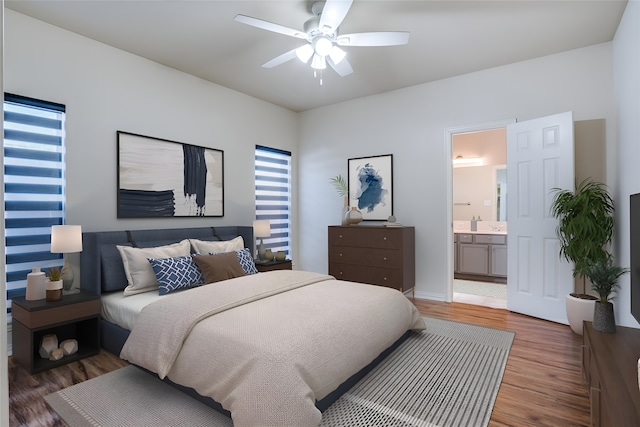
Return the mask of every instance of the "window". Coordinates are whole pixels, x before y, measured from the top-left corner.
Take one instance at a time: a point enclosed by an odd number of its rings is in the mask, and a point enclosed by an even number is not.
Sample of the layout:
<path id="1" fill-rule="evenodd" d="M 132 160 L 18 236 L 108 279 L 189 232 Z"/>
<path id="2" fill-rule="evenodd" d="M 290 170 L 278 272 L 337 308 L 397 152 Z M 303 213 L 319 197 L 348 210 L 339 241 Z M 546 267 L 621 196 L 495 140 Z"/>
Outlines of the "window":
<path id="1" fill-rule="evenodd" d="M 270 220 L 271 236 L 264 239 L 264 246 L 274 252 L 283 251 L 290 257 L 290 229 L 291 189 L 291 153 L 289 152 L 261 146 L 256 146 L 255 155 L 255 180 L 256 220 Z"/>
<path id="2" fill-rule="evenodd" d="M 63 255 L 50 253 L 51 226 L 64 224 L 65 214 L 65 180 L 64 135 L 65 106 L 5 93 L 4 106 L 4 177 L 6 280 L 7 298 L 8 305 L 12 297 L 23 296 L 25 292 L 27 274 L 35 267 L 43 269 L 63 265 Z"/>

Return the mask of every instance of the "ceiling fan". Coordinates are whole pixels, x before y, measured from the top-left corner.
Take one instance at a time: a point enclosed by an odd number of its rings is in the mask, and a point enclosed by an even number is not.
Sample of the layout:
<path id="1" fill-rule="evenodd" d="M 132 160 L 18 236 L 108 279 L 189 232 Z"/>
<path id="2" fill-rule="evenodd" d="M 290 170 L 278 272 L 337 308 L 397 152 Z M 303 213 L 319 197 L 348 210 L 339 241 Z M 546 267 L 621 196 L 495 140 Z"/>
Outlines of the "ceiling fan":
<path id="1" fill-rule="evenodd" d="M 314 70 L 325 70 L 327 62 L 341 77 L 353 73 L 353 69 L 345 57 L 347 53 L 339 46 L 390 46 L 408 44 L 409 32 L 371 32 L 339 35 L 339 28 L 350 8 L 353 0 L 328 0 L 324 2 L 316 2 L 312 4 L 311 10 L 314 16 L 304 23 L 304 32 L 263 20 L 239 14 L 235 17 L 235 21 L 270 31 L 298 38 L 308 42 L 304 45 L 284 53 L 265 63 L 262 67 L 271 68 L 282 64 L 297 57 L 304 63 L 310 63 Z"/>

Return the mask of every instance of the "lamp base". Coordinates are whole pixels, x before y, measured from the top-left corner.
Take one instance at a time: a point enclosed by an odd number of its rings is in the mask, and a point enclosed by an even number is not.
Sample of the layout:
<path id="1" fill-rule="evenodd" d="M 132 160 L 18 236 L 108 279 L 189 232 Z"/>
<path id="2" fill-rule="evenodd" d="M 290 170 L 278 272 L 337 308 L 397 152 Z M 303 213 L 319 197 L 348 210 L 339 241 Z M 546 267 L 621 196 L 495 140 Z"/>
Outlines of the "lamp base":
<path id="1" fill-rule="evenodd" d="M 70 290 L 73 286 L 74 278 L 73 270 L 66 259 L 61 271 L 61 278 L 63 282 L 63 289 L 65 292 Z"/>

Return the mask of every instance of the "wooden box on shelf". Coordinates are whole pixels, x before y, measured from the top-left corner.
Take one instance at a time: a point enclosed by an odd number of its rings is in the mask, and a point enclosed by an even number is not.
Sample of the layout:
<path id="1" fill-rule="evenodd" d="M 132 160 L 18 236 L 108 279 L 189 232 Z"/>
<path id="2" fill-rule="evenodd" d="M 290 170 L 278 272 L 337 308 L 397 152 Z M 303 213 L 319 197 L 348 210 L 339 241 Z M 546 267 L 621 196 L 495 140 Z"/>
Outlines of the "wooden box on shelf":
<path id="1" fill-rule="evenodd" d="M 12 345 L 13 359 L 30 373 L 34 373 L 55 367 L 97 354 L 100 349 L 100 330 L 99 326 L 100 312 L 100 296 L 80 291 L 79 293 L 64 295 L 60 301 L 32 300 L 27 301 L 24 297 L 12 298 Z M 56 335 L 59 343 L 68 339 L 73 339 L 77 340 L 78 352 L 65 356 L 58 360 L 51 360 L 42 357 L 39 353 L 40 343 L 44 335 Z"/>

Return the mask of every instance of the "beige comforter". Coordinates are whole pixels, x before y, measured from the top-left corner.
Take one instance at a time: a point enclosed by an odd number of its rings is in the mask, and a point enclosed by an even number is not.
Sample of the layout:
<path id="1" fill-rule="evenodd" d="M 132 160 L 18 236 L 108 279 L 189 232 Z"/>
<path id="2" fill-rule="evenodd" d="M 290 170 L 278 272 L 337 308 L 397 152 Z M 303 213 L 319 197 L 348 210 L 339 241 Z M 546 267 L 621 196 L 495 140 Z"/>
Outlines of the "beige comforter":
<path id="1" fill-rule="evenodd" d="M 180 384 L 193 388 L 202 395 L 211 397 L 231 413 L 235 426 L 317 426 L 321 420 L 321 413 L 314 405 L 352 375 L 364 367 L 409 329 L 424 329 L 424 323 L 419 313 L 403 294 L 393 289 L 336 280 L 332 277 L 310 272 L 281 270 L 241 277 L 188 290 L 154 303 L 144 308 L 121 352 L 121 357 Z"/>

